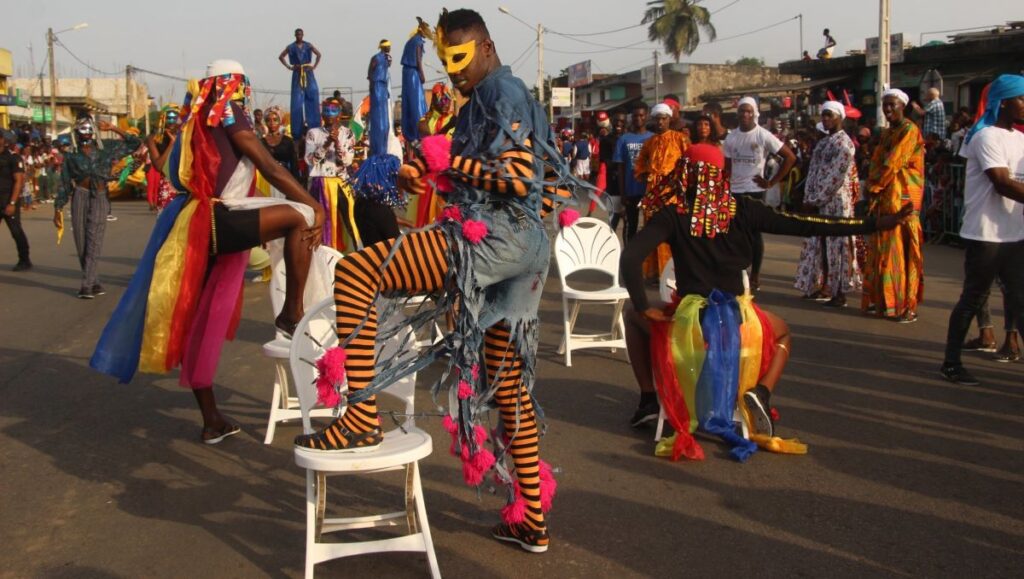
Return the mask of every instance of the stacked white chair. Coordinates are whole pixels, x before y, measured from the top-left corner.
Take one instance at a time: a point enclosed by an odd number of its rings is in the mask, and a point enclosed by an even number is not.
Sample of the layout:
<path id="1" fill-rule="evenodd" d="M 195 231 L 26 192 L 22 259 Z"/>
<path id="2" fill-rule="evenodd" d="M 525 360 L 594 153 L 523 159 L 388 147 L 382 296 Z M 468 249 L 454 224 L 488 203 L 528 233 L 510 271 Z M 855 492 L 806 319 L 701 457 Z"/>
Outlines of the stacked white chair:
<path id="1" fill-rule="evenodd" d="M 371 553 L 412 551 L 426 553 L 431 577 L 440 577 L 425 507 L 418 463 L 432 453 L 432 440 L 429 434 L 415 426 L 414 392 L 416 378 L 414 374 L 388 386 L 381 394 L 397 398 L 405 418 L 398 427 L 384 433 L 384 439 L 379 447 L 368 451 L 327 453 L 298 448 L 294 450 L 296 464 L 306 470 L 306 495 L 307 501 L 305 578 L 312 578 L 317 563 L 339 558 Z M 389 471 L 405 471 L 404 509 L 398 511 L 370 516 L 327 518 L 327 475 L 375 474 Z M 337 344 L 334 302 L 328 299 L 309 311 L 300 323 L 293 338 L 290 351 L 290 365 L 302 415 L 303 432 L 312 433 L 311 412 L 316 402 L 316 369 L 313 364 L 325 350 Z M 405 526 L 407 535 L 357 542 L 321 542 L 324 534 L 357 529 Z M 418 346 L 407 328 L 379 347 L 378 359 L 415 355 Z M 396 315 L 395 324 L 403 323 L 400 315 Z M 408 339 L 410 345 L 399 347 Z"/>
<path id="2" fill-rule="evenodd" d="M 274 383 L 264 444 L 272 444 L 278 423 L 301 418 L 298 398 L 291 393 L 288 360 L 291 341 L 285 334 L 275 329 L 275 338 L 262 346 L 263 355 L 274 360 L 275 366 Z M 273 266 L 270 284 L 271 303 L 274 317 L 280 314 L 285 301 L 286 272 L 284 259 L 277 259 Z M 336 264 L 343 254 L 328 246 L 319 246 L 313 255 L 313 259 L 318 261 L 324 265 L 314 269 L 332 277 Z M 313 416 L 328 416 L 330 410 L 316 409 Z M 333 286 L 333 277 L 327 282 Z"/>
<path id="3" fill-rule="evenodd" d="M 554 249 L 562 290 L 564 337 L 558 353 L 564 353 L 566 366 L 572 367 L 571 351 L 586 348 L 609 348 L 614 352 L 619 348 L 626 349 L 625 328 L 622 312 L 628 293 L 619 283 L 619 262 L 621 247 L 618 238 L 608 225 L 600 219 L 580 218 L 570 227 L 563 228 L 555 238 Z M 609 332 L 596 334 L 577 334 L 573 332 L 581 307 L 583 303 L 599 305 L 611 305 L 613 310 Z M 610 277 L 610 284 L 602 289 L 592 290 L 577 289 L 570 286 L 568 280 L 569 275 L 585 271 L 594 271 L 603 273 Z"/>

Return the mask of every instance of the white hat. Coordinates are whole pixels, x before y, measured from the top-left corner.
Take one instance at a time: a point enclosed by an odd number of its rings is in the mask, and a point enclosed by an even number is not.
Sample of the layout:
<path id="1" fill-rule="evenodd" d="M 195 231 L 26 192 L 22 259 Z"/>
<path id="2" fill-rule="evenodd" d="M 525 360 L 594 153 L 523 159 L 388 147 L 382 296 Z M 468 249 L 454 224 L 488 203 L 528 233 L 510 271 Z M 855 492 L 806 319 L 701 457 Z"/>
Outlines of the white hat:
<path id="1" fill-rule="evenodd" d="M 234 60 L 226 59 L 219 59 L 211 62 L 207 65 L 206 74 L 206 78 L 228 74 L 238 74 L 245 75 L 244 69 L 240 63 Z"/>
<path id="2" fill-rule="evenodd" d="M 909 96 L 903 91 L 897 88 L 892 88 L 883 92 L 882 98 L 891 97 L 889 96 L 895 97 L 899 100 L 905 105 L 909 103 Z"/>
<path id="3" fill-rule="evenodd" d="M 843 104 L 837 101 L 826 101 L 822 106 L 822 112 L 826 111 L 830 111 L 837 115 L 840 119 L 844 119 L 846 115 L 845 112 L 845 108 Z"/>
<path id="4" fill-rule="evenodd" d="M 751 106 L 753 110 L 753 115 L 756 120 L 759 116 L 759 108 L 756 100 L 752 97 L 747 96 L 740 99 L 737 105 L 737 111 L 741 105 L 742 106 L 746 104 Z"/>
<path id="5" fill-rule="evenodd" d="M 663 103 L 658 103 L 652 107 L 651 112 L 651 116 L 654 117 L 660 116 L 662 115 L 672 117 L 672 110 L 667 104 Z"/>

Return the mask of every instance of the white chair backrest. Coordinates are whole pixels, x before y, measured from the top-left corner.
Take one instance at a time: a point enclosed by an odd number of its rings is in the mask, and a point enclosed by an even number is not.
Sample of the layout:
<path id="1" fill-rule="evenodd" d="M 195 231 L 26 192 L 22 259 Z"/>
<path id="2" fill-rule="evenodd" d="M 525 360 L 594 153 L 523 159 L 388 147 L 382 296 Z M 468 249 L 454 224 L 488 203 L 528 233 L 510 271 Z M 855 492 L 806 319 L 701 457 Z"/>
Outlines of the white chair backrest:
<path id="1" fill-rule="evenodd" d="M 342 254 L 331 247 L 321 245 L 315 251 L 305 294 L 304 305 L 308 308 L 314 305 L 322 298 L 331 295 L 334 282 L 334 273 L 337 262 L 342 258 Z M 286 293 L 286 269 L 283 257 L 283 240 L 274 240 L 270 252 L 272 260 L 272 272 L 270 283 L 271 304 L 275 318 L 280 313 L 284 304 Z M 310 303 L 314 295 L 316 300 Z"/>
<path id="2" fill-rule="evenodd" d="M 333 298 L 327 298 L 308 311 L 297 327 L 290 346 L 290 363 L 294 389 L 298 397 L 302 416 L 303 431 L 308 434 L 313 431 L 308 412 L 318 404 L 315 383 L 318 374 L 315 364 L 325 350 L 337 345 L 336 318 Z M 409 339 L 406 347 L 400 351 L 400 347 L 412 329 L 406 325 L 404 316 L 397 312 L 387 323 L 403 326 L 402 330 L 382 345 L 378 344 L 378 359 L 386 359 L 401 356 L 416 356 L 415 339 Z M 414 426 L 415 396 L 416 373 L 414 373 L 388 386 L 382 393 L 397 398 L 408 418 L 404 424 Z"/>
<path id="3" fill-rule="evenodd" d="M 662 301 L 666 303 L 671 303 L 674 291 L 677 289 L 675 274 L 674 261 L 670 259 L 664 268 L 661 274 L 659 284 L 659 295 Z"/>
<path id="4" fill-rule="evenodd" d="M 588 270 L 602 271 L 612 277 L 612 285 L 618 285 L 621 248 L 619 240 L 608 224 L 598 219 L 582 217 L 570 227 L 562 228 L 556 237 L 554 246 L 555 256 L 562 284 L 566 287 L 566 280 L 572 273 Z"/>

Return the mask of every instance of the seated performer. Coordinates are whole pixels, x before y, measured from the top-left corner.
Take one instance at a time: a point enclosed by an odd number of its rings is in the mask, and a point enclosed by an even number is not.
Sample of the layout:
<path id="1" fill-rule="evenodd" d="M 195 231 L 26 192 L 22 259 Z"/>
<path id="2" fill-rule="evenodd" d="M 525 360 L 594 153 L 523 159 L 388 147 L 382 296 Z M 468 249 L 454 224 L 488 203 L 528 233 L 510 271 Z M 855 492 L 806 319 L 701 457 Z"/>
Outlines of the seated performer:
<path id="1" fill-rule="evenodd" d="M 240 320 L 243 278 L 248 261 L 248 249 L 284 236 L 287 274 L 285 304 L 274 325 L 289 334 L 303 315 L 303 297 L 313 249 L 320 243 L 324 215 L 321 207 L 269 154 L 254 132 L 248 109 L 250 85 L 239 62 L 217 59 L 208 66 L 205 80 L 191 82 L 182 111 L 183 126 L 171 152 L 167 176 L 177 190 L 188 193 L 176 196 L 160 214 L 137 270 L 97 344 L 89 366 L 129 383 L 137 371 L 163 373 L 181 365 L 180 385 L 192 388 L 203 417 L 202 442 L 213 445 L 240 431 L 220 414 L 211 388 L 224 339 L 232 338 Z M 256 169 L 290 201 L 264 197 L 251 198 Z"/>
<path id="2" fill-rule="evenodd" d="M 684 455 L 693 459 L 703 458 L 703 452 L 691 436 L 696 428 L 719 435 L 733 446 L 733 456 L 744 461 L 757 446 L 735 435 L 732 414 L 741 396 L 755 434 L 751 438 L 771 450 L 787 451 L 787 441 L 775 438 L 769 398 L 789 357 L 790 333 L 783 320 L 754 306 L 742 283 L 742 272 L 752 263 L 754 234 L 762 232 L 798 236 L 846 236 L 893 228 L 912 213 L 909 205 L 897 214 L 863 220 L 833 217 L 801 217 L 776 212 L 760 201 L 744 196 L 732 196 L 721 166 L 721 156 L 716 147 L 704 144 L 692 147 L 659 192 L 661 208 L 621 254 L 622 280 L 630 295 L 633 311 L 628 312 L 627 343 L 634 373 L 641 389 L 641 403 L 632 422 L 634 426 L 656 419 L 659 413 L 659 394 L 676 435 L 670 453 L 674 460 Z M 642 262 L 661 242 L 669 244 L 675 266 L 678 303 L 666 306 L 649 304 L 643 283 Z"/>
<path id="3" fill-rule="evenodd" d="M 443 423 L 452 437 L 451 451 L 462 458 L 466 484 L 480 485 L 492 468 L 508 490 L 508 505 L 502 511 L 504 522 L 492 531 L 496 539 L 516 543 L 529 552 L 547 551 L 548 537 L 544 513 L 549 509 L 555 482 L 547 465 L 539 459 L 540 426 L 532 397 L 538 337 L 537 311 L 548 268 L 551 247 L 541 217 L 542 207 L 551 207 L 555 197 L 572 195 L 562 185 L 577 186 L 556 149 L 544 109 L 508 67 L 502 65 L 483 19 L 473 10 L 442 12 L 436 31 L 437 51 L 455 87 L 469 99 L 460 112 L 452 141 L 437 135 L 423 140 L 423 158 L 401 168 L 398 184 L 411 193 L 422 192 L 425 180 L 431 180 L 449 197 L 443 220 L 435 226 L 378 243 L 344 257 L 337 266 L 335 296 L 339 341 L 344 351 L 348 393 L 342 395 L 345 413 L 321 431 L 295 439 L 302 452 L 369 450 L 383 441 L 374 394 L 418 365 L 448 354 L 447 370 L 434 389 L 453 389 L 443 396 L 453 402 Z M 414 329 L 444 312 L 453 312 L 455 330 L 442 343 L 409 364 L 403 360 L 375 360 L 374 344 L 386 313 L 380 297 L 398 298 L 433 293 L 438 309 L 409 319 Z M 492 401 L 499 408 L 504 432 L 484 447 L 490 437 L 481 422 Z M 512 470 L 503 463 L 505 455 L 511 455 Z"/>
<path id="4" fill-rule="evenodd" d="M 351 219 L 354 209 L 352 189 L 347 168 L 353 164 L 355 139 L 349 128 L 341 125 L 341 101 L 330 97 L 322 102 L 322 126 L 307 131 L 305 142 L 305 159 L 309 172 L 309 189 L 311 196 L 321 203 L 325 211 L 323 244 L 341 250 L 345 247 L 340 223 L 346 223 L 353 240 L 359 245 L 358 231 L 354 226 Z"/>

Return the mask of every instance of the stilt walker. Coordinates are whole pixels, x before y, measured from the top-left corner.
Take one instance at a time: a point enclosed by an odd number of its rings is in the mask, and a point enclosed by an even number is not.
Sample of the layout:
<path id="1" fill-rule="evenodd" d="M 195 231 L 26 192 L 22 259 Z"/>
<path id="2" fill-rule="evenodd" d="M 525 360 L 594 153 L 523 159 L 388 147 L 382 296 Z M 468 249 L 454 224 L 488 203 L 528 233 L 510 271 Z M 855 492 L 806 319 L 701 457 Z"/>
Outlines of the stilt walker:
<path id="1" fill-rule="evenodd" d="M 295 41 L 287 46 L 279 55 L 279 59 L 284 66 L 292 71 L 290 116 L 291 136 L 297 142 L 303 138 L 306 129 L 320 127 L 319 104 L 319 90 L 314 71 L 321 59 L 321 53 L 311 44 L 305 41 L 303 29 L 299 28 L 295 30 Z M 284 62 L 287 55 L 289 62 Z M 313 54 L 317 58 L 313 61 Z"/>

